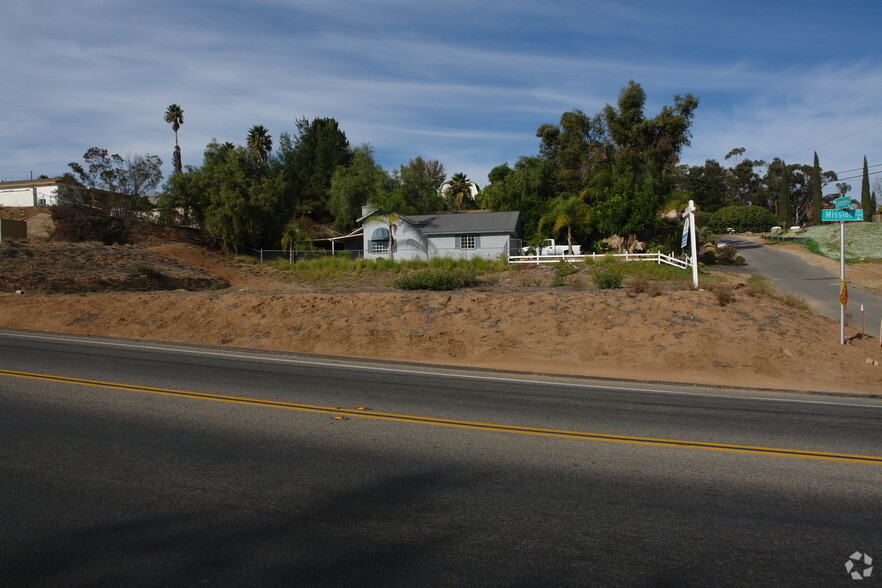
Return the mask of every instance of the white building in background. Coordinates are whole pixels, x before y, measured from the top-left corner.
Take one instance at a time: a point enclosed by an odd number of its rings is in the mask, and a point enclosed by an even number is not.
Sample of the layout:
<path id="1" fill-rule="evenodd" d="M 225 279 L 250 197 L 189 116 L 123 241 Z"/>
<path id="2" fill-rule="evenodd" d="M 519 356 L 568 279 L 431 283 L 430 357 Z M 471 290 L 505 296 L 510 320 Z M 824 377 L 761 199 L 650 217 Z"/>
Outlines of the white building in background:
<path id="1" fill-rule="evenodd" d="M 13 207 L 52 206 L 57 203 L 58 187 L 62 182 L 64 178 L 53 178 L 4 182 L 0 182 L 0 206 Z"/>

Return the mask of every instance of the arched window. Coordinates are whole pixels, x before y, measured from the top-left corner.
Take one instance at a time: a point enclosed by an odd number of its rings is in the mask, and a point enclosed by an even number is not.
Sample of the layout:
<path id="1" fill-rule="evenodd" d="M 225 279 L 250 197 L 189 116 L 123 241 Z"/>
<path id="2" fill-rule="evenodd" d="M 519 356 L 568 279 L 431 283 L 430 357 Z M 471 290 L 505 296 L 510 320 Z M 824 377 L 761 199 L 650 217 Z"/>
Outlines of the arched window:
<path id="1" fill-rule="evenodd" d="M 371 235 L 371 253 L 388 253 L 389 241 L 389 232 L 387 228 L 376 228 Z"/>

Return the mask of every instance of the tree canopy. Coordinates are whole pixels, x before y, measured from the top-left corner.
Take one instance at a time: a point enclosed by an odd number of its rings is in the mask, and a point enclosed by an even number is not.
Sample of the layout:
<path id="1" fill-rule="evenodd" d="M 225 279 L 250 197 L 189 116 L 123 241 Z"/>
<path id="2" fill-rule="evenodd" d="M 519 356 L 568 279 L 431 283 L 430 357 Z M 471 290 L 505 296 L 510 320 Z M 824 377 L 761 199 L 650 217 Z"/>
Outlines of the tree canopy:
<path id="1" fill-rule="evenodd" d="M 296 130 L 293 136 L 283 132 L 281 137 L 279 155 L 283 168 L 287 194 L 296 215 L 309 217 L 320 222 L 327 222 L 332 220 L 328 202 L 332 178 L 336 168 L 350 164 L 352 152 L 345 134 L 340 128 L 338 122 L 332 118 L 318 118 L 311 121 L 304 118 L 296 121 Z"/>

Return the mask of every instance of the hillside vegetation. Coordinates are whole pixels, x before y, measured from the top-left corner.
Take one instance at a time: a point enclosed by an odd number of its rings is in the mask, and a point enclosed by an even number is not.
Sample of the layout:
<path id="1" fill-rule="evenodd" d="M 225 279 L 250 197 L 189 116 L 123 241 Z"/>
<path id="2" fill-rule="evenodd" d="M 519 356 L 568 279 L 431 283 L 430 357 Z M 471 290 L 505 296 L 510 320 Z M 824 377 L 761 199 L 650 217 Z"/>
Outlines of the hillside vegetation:
<path id="1" fill-rule="evenodd" d="M 882 260 L 882 223 L 858 222 L 847 222 L 845 231 L 846 241 L 845 246 L 847 258 L 853 260 L 869 259 Z M 839 223 L 826 223 L 822 225 L 810 227 L 798 236 L 811 240 L 807 244 L 811 250 L 834 259 L 839 259 L 840 251 L 840 228 Z M 816 248 L 812 243 L 817 244 Z"/>

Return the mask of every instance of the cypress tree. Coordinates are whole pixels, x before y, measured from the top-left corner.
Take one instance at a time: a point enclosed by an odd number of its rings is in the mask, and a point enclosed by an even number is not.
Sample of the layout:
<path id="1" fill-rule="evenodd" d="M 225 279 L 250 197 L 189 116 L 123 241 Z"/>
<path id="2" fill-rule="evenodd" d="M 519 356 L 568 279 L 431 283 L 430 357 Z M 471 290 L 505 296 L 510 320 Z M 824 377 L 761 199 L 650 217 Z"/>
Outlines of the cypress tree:
<path id="1" fill-rule="evenodd" d="M 864 220 L 868 222 L 872 221 L 872 216 L 874 212 L 873 199 L 871 198 L 867 159 L 864 155 L 863 168 L 863 172 L 861 194 L 861 200 L 864 217 Z"/>
<path id="2" fill-rule="evenodd" d="M 817 224 L 821 224 L 821 212 L 823 205 L 821 179 L 821 171 L 819 163 L 818 153 L 814 152 L 814 161 L 811 176 L 812 217 L 813 222 Z"/>

